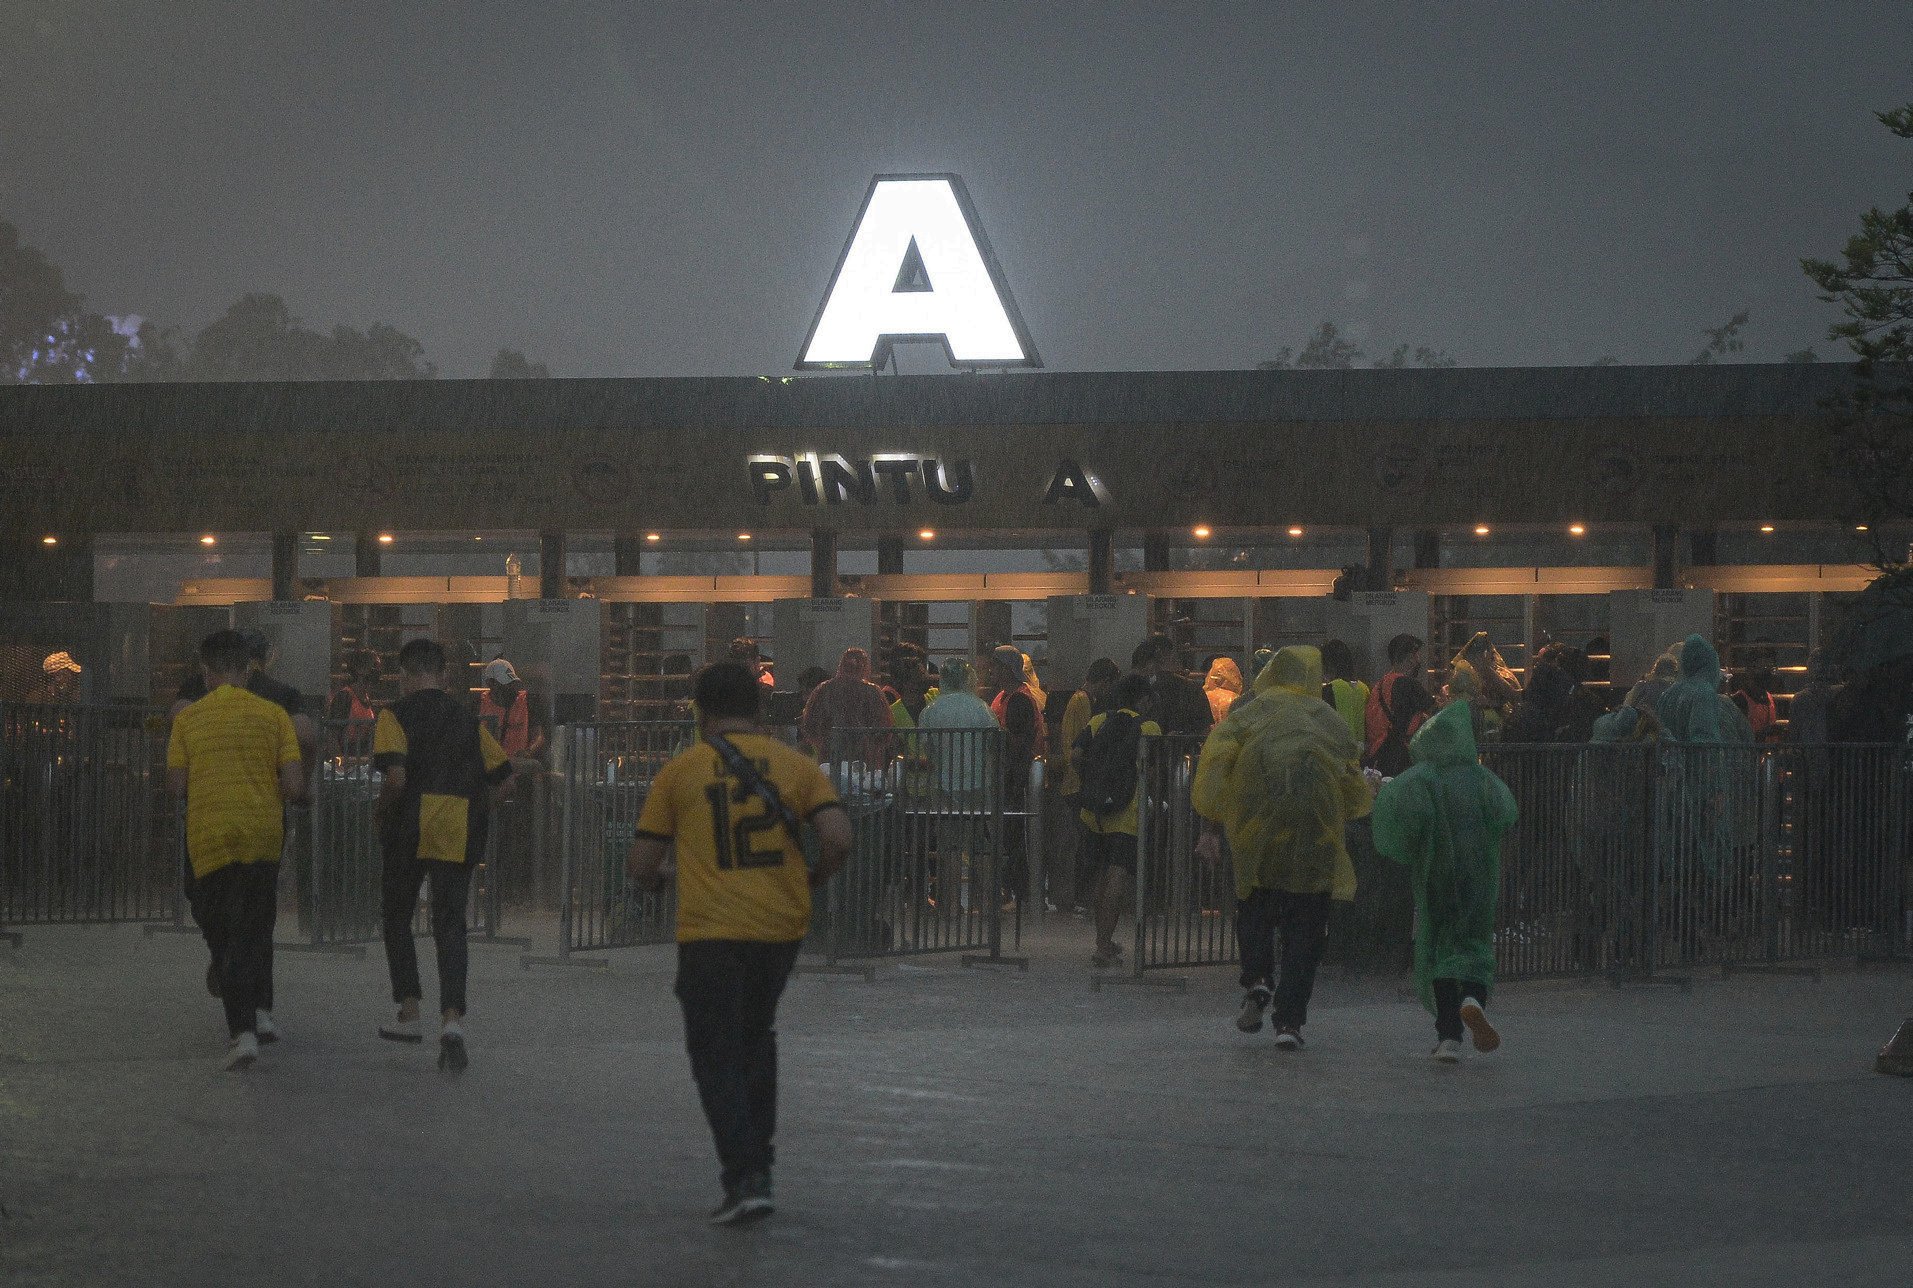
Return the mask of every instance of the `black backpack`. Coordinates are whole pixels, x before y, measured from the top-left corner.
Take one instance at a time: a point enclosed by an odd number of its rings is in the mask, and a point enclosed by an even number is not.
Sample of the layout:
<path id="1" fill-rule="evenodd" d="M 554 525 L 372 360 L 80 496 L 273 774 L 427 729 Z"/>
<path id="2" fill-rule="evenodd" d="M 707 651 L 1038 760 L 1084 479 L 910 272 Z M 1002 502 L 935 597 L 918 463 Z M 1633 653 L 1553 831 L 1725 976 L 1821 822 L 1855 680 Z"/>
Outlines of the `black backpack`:
<path id="1" fill-rule="evenodd" d="M 1099 820 L 1122 813 L 1136 797 L 1139 747 L 1143 722 L 1136 716 L 1123 710 L 1108 713 L 1094 734 L 1086 738 L 1081 759 L 1082 807 Z"/>

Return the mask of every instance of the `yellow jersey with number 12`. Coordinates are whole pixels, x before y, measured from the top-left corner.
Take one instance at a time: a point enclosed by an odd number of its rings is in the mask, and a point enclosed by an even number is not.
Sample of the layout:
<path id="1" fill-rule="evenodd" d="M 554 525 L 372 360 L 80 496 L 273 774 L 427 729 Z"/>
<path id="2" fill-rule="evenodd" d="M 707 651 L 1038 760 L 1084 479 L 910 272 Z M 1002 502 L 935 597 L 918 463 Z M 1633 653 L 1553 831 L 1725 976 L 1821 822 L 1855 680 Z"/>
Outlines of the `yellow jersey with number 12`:
<path id="1" fill-rule="evenodd" d="M 760 798 L 727 773 L 720 755 L 708 742 L 702 741 L 669 761 L 653 781 L 637 826 L 638 835 L 676 844 L 677 942 L 718 939 L 781 942 L 801 940 L 808 931 L 811 904 L 807 868 L 802 848 Z M 821 810 L 838 806 L 838 797 L 829 779 L 811 758 L 765 735 L 735 734 L 728 737 L 800 820 L 807 821 Z"/>

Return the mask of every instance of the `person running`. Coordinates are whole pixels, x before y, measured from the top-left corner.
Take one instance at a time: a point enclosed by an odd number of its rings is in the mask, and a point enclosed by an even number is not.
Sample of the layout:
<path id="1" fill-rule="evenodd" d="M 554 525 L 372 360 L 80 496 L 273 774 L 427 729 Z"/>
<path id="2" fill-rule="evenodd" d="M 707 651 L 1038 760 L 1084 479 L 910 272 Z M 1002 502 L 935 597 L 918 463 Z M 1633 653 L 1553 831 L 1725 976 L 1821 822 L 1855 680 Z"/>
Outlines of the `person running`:
<path id="1" fill-rule="evenodd" d="M 420 1004 L 422 993 L 412 926 L 422 881 L 428 883 L 441 1003 L 440 1067 L 455 1072 L 467 1067 L 465 1036 L 467 965 L 466 914 L 472 874 L 483 853 L 489 826 L 490 791 L 503 786 L 513 773 L 507 753 L 488 728 L 448 691 L 447 656 L 442 646 L 430 639 L 413 639 L 399 651 L 402 699 L 377 715 L 373 733 L 373 764 L 384 775 L 376 807 L 383 861 L 382 894 L 383 931 L 396 1018 L 378 1029 L 381 1038 L 408 1043 L 422 1042 Z"/>
<path id="2" fill-rule="evenodd" d="M 674 874 L 678 899 L 676 995 L 682 1005 L 689 1062 L 720 1161 L 723 1199 L 709 1216 L 713 1224 L 737 1224 L 770 1215 L 774 1207 L 771 1174 L 777 1101 L 775 1012 L 810 921 L 811 894 L 842 867 L 854 840 L 851 823 L 830 781 L 814 761 L 759 731 L 760 686 L 748 666 L 726 661 L 707 666 L 695 680 L 695 704 L 702 722 L 698 744 L 668 761 L 652 782 L 627 861 L 633 881 L 652 889 Z M 808 871 L 800 831 L 806 822 L 814 829 L 820 857 Z M 670 847 L 675 847 L 675 870 L 665 867 Z"/>
<path id="3" fill-rule="evenodd" d="M 1515 796 L 1497 776 L 1478 763 L 1470 709 L 1460 702 L 1445 708 L 1423 726 L 1409 744 L 1414 766 L 1380 788 L 1371 822 L 1377 851 L 1409 867 L 1415 896 L 1415 977 L 1421 1001 L 1435 1016 L 1437 1042 L 1430 1055 L 1439 1063 L 1458 1062 L 1464 1026 L 1479 1052 L 1495 1051 L 1502 1039 L 1484 1011 L 1494 979 L 1494 928 L 1499 889 L 1501 839 L 1517 820 Z"/>
<path id="4" fill-rule="evenodd" d="M 206 637 L 199 649 L 199 666 L 209 693 L 174 719 L 166 752 L 169 791 L 184 800 L 187 857 L 194 879 L 194 909 L 211 951 L 230 1038 L 225 1068 L 240 1071 L 257 1061 L 260 1039 L 273 1040 L 268 989 L 286 801 L 302 800 L 306 791 L 299 743 L 290 717 L 281 707 L 245 689 L 251 666 L 247 641 L 237 631 L 223 630 Z"/>
<path id="5" fill-rule="evenodd" d="M 1120 963 L 1122 949 L 1113 936 L 1137 871 L 1139 855 L 1139 739 L 1162 736 L 1160 726 L 1147 716 L 1153 699 L 1149 678 L 1131 673 L 1116 684 L 1108 709 L 1092 716 L 1070 750 L 1071 769 L 1078 782 L 1079 819 L 1082 830 L 1082 861 L 1092 873 L 1096 947 L 1090 963 L 1100 970 Z"/>
<path id="6" fill-rule="evenodd" d="M 1352 901 L 1357 883 L 1345 840 L 1348 822 L 1370 812 L 1371 793 L 1359 765 L 1359 746 L 1336 709 L 1323 702 L 1320 651 L 1310 645 L 1282 648 L 1255 682 L 1256 699 L 1224 721 L 1205 741 L 1191 789 L 1192 808 L 1207 822 L 1196 853 L 1209 862 L 1219 862 L 1222 848 L 1214 826 L 1220 823 L 1234 861 L 1244 997 L 1235 1023 L 1242 1032 L 1259 1032 L 1270 1006 L 1277 1046 L 1300 1051 L 1315 977 L 1326 946 L 1331 900 Z M 1279 930 L 1282 942 L 1280 973 L 1276 969 L 1275 940 Z"/>

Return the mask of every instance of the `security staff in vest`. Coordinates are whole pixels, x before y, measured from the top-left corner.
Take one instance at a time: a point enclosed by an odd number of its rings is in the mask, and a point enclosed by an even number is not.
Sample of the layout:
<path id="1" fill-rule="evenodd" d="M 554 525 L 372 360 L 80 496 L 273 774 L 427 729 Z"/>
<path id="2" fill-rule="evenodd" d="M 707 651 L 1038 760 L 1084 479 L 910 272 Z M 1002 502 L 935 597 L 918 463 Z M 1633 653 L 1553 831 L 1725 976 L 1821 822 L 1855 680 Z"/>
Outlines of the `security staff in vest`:
<path id="1" fill-rule="evenodd" d="M 483 672 L 484 688 L 481 692 L 478 715 L 513 761 L 537 759 L 541 754 L 546 742 L 544 727 L 531 719 L 529 693 L 509 659 L 498 658 L 486 665 Z"/>
<path id="2" fill-rule="evenodd" d="M 422 880 L 429 882 L 432 926 L 439 977 L 441 1021 L 439 1067 L 457 1072 L 466 1066 L 465 1034 L 467 957 L 466 914 L 472 875 L 485 846 L 492 792 L 511 778 L 511 763 L 496 739 L 447 688 L 447 655 L 437 641 L 415 638 L 399 651 L 403 698 L 376 716 L 372 758 L 384 776 L 376 808 L 383 858 L 383 932 L 397 1017 L 379 1028 L 381 1038 L 408 1043 L 421 1042 L 421 989 L 412 926 Z"/>

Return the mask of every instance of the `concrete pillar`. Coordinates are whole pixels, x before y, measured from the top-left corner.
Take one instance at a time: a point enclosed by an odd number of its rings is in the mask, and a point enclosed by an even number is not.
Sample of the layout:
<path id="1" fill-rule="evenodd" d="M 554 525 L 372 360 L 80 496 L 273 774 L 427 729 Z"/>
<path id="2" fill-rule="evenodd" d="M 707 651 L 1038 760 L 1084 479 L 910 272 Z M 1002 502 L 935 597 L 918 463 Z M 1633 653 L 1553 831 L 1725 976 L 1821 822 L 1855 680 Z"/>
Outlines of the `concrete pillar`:
<path id="1" fill-rule="evenodd" d="M 382 548 L 376 538 L 377 534 L 370 532 L 357 532 L 355 536 L 355 575 L 359 577 L 377 577 L 381 575 L 382 561 Z"/>
<path id="2" fill-rule="evenodd" d="M 1414 567 L 1418 569 L 1434 569 L 1440 567 L 1440 535 L 1437 529 L 1416 529 L 1414 536 Z"/>
<path id="3" fill-rule="evenodd" d="M 299 537 L 298 532 L 273 532 L 272 537 L 272 600 L 277 601 L 298 601 L 302 596 L 298 593 Z"/>
<path id="4" fill-rule="evenodd" d="M 642 533 L 621 532 L 614 534 L 614 575 L 622 577 L 641 575 L 641 556 L 647 544 Z"/>
<path id="5" fill-rule="evenodd" d="M 1673 589 L 1677 586 L 1680 564 L 1678 548 L 1679 528 L 1675 525 L 1662 524 L 1653 526 L 1653 589 Z"/>
<path id="6" fill-rule="evenodd" d="M 1170 542 L 1167 534 L 1159 532 L 1148 532 L 1143 537 L 1143 556 L 1144 570 L 1150 572 L 1170 571 Z"/>
<path id="7" fill-rule="evenodd" d="M 94 595 L 94 548 L 90 534 L 57 535 L 54 544 L 46 544 L 43 534 L 21 534 L 0 539 L 0 601 L 92 602 Z"/>
<path id="8" fill-rule="evenodd" d="M 1093 595 L 1104 595 L 1113 593 L 1115 535 L 1112 529 L 1094 529 L 1089 532 L 1087 552 L 1088 592 Z"/>
<path id="9" fill-rule="evenodd" d="M 1393 589 L 1395 572 L 1393 552 L 1394 529 L 1388 525 L 1368 528 L 1366 570 L 1366 590 L 1383 592 Z"/>
<path id="10" fill-rule="evenodd" d="M 882 535 L 878 537 L 877 552 L 877 574 L 882 575 L 899 575 L 903 574 L 904 548 L 903 537 L 891 535 Z"/>
<path id="11" fill-rule="evenodd" d="M 540 533 L 540 599 L 555 600 L 565 598 L 566 537 L 563 532 L 546 531 Z"/>
<path id="12" fill-rule="evenodd" d="M 811 598 L 816 599 L 832 599 L 838 596 L 838 534 L 832 529 L 814 529 L 811 538 Z M 779 656 L 779 666 L 783 666 L 783 659 Z"/>

